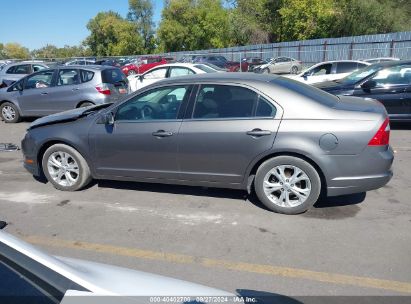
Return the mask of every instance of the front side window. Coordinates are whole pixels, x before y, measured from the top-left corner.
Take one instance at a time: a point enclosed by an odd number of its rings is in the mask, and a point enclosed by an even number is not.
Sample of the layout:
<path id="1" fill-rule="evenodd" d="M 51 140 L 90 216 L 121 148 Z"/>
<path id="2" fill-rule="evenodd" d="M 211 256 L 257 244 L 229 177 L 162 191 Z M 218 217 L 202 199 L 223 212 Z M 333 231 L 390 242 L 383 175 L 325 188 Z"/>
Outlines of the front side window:
<path id="1" fill-rule="evenodd" d="M 30 74 L 31 72 L 31 68 L 30 64 L 23 64 L 25 65 L 20 65 L 14 66 L 8 69 L 6 73 L 9 74 Z"/>
<path id="2" fill-rule="evenodd" d="M 320 65 L 310 70 L 309 73 L 310 76 L 315 76 L 326 75 L 331 74 L 332 64 L 322 64 L 324 65 Z"/>
<path id="3" fill-rule="evenodd" d="M 220 119 L 223 118 L 248 118 L 253 116 L 254 107 L 258 98 L 258 94 L 246 88 L 237 86 L 217 85 L 205 85 L 201 87 L 196 100 L 194 109 L 193 118 L 203 119 L 212 118 Z"/>
<path id="4" fill-rule="evenodd" d="M 167 69 L 168 68 L 158 68 L 160 69 L 156 69 L 145 74 L 144 77 L 146 79 L 162 79 L 166 77 Z"/>
<path id="5" fill-rule="evenodd" d="M 29 76 L 26 81 L 24 89 L 33 89 L 46 88 L 51 86 L 54 72 L 53 70 L 47 70 L 49 71 L 40 72 L 36 74 Z"/>
<path id="6" fill-rule="evenodd" d="M 78 70 L 76 69 L 65 69 L 59 71 L 57 82 L 57 86 L 72 85 L 76 85 L 80 83 L 79 79 Z"/>
<path id="7" fill-rule="evenodd" d="M 169 120 L 176 119 L 181 105 L 186 98 L 188 98 L 189 92 L 189 86 L 173 86 L 169 87 L 157 88 L 136 96 L 126 102 L 119 107 L 115 117 L 116 121 L 134 121 L 157 120 Z"/>
<path id="8" fill-rule="evenodd" d="M 174 67 L 176 68 L 171 68 L 170 77 L 183 76 L 193 74 L 195 73 L 191 70 L 187 68 L 179 67 Z"/>
<path id="9" fill-rule="evenodd" d="M 377 72 L 372 78 L 376 83 L 376 87 L 385 87 L 395 85 L 407 85 L 411 83 L 411 65 L 402 65 L 383 69 Z"/>

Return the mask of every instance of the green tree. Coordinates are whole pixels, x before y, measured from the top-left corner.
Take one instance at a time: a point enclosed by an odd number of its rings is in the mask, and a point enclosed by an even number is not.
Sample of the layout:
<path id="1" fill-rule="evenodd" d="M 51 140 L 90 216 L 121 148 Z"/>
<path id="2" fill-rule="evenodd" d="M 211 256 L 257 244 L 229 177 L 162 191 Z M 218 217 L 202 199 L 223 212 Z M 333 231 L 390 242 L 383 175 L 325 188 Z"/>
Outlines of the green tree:
<path id="1" fill-rule="evenodd" d="M 112 11 L 107 12 L 99 12 L 94 18 L 90 20 L 87 26 L 91 33 L 85 40 L 84 44 L 89 47 L 92 53 L 97 56 L 116 56 L 136 54 L 140 54 L 144 52 L 144 45 L 142 37 L 137 34 L 136 24 L 122 18 L 119 14 Z"/>
<path id="2" fill-rule="evenodd" d="M 27 59 L 31 56 L 30 55 L 28 48 L 24 47 L 17 43 L 8 43 L 3 46 L 3 53 L 5 58 L 18 59 Z"/>
<path id="3" fill-rule="evenodd" d="M 151 53 L 155 47 L 154 29 L 153 14 L 153 6 L 151 0 L 129 0 L 129 11 L 127 17 L 128 20 L 136 24 L 137 32 L 144 40 L 144 47 L 147 53 Z"/>
<path id="4" fill-rule="evenodd" d="M 159 38 L 162 50 L 167 51 L 194 50 L 212 48 L 221 48 L 229 45 L 229 15 L 228 10 L 223 7 L 221 0 L 175 0 L 169 2 L 168 6 L 164 7 L 162 14 L 162 19 L 157 34 Z"/>

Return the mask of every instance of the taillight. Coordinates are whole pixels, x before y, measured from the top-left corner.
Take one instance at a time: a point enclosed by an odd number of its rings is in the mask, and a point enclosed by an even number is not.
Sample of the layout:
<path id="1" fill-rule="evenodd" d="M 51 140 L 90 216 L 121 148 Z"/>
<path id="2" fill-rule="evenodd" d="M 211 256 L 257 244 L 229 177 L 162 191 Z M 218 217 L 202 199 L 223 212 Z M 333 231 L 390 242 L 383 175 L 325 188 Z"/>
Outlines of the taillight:
<path id="1" fill-rule="evenodd" d="M 110 89 L 109 88 L 106 83 L 105 85 L 104 83 L 102 84 L 101 84 L 95 87 L 98 92 L 105 95 L 110 95 L 111 93 Z"/>
<path id="2" fill-rule="evenodd" d="M 388 145 L 389 143 L 390 131 L 389 118 L 387 117 L 381 126 L 373 137 L 368 144 L 368 146 L 381 146 Z"/>

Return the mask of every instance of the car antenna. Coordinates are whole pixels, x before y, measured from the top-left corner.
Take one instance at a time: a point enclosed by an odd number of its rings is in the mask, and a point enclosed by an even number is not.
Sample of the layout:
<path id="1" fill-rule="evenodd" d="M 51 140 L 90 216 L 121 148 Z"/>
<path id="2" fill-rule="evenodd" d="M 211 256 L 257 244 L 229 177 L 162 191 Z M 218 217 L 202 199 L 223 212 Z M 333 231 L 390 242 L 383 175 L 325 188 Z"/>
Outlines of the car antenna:
<path id="1" fill-rule="evenodd" d="M 0 230 L 1 230 L 7 226 L 7 222 L 3 221 L 0 221 Z"/>

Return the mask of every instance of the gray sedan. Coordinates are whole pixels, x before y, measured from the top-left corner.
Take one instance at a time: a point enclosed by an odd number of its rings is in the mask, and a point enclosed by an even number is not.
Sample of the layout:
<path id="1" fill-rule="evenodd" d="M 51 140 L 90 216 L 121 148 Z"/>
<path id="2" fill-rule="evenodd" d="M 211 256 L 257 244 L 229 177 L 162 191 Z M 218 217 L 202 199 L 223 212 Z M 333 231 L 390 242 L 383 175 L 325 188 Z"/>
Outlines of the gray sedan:
<path id="1" fill-rule="evenodd" d="M 118 104 L 70 111 L 42 118 L 32 123 L 22 143 L 26 168 L 34 175 L 44 174 L 55 188 L 67 191 L 79 190 L 88 184 L 92 178 L 126 180 L 254 190 L 260 200 L 267 208 L 280 213 L 293 214 L 304 212 L 316 202 L 321 194 L 331 196 L 368 191 L 384 186 L 392 177 L 393 152 L 389 145 L 389 121 L 385 108 L 378 101 L 349 97 L 336 97 L 308 85 L 278 76 L 241 73 L 212 73 L 164 80 L 143 88 Z"/>
<path id="2" fill-rule="evenodd" d="M 114 67 L 102 66 L 71 66 L 52 69 L 46 69 L 36 73 L 29 75 L 7 88 L 0 89 L 0 111 L 2 119 L 8 123 L 14 123 L 20 121 L 22 117 L 28 116 L 35 117 L 39 117 L 75 108 L 105 103 L 114 102 L 118 100 L 129 92 L 128 83 L 127 79 L 120 69 Z"/>

